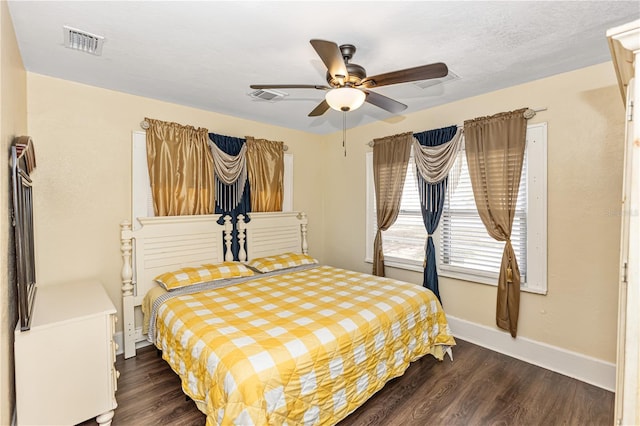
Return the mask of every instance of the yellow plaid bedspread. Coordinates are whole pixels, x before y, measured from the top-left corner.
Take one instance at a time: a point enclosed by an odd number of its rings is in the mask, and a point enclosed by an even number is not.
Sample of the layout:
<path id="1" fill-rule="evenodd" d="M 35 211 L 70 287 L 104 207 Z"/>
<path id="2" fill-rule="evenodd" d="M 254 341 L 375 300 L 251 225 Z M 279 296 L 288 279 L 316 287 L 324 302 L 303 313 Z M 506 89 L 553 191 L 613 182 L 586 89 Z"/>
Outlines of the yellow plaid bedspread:
<path id="1" fill-rule="evenodd" d="M 455 344 L 442 309 L 433 293 L 417 285 L 319 265 L 312 269 L 259 278 L 223 288 L 175 297 L 164 302 L 158 309 L 156 343 L 163 351 L 163 356 L 180 376 L 184 392 L 207 407 L 207 425 L 302 425 L 335 424 L 361 405 L 390 379 L 402 374 L 411 362 L 429 353 L 441 360 L 447 348 Z"/>

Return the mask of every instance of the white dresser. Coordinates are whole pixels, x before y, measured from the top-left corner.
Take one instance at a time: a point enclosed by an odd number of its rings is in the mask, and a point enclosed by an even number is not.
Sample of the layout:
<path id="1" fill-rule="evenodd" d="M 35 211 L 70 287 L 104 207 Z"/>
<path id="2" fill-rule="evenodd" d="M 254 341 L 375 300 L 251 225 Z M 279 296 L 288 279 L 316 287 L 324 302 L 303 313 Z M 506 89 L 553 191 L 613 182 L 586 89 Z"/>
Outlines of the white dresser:
<path id="1" fill-rule="evenodd" d="M 34 311 L 30 330 L 20 333 L 19 326 L 15 333 L 15 360 L 17 425 L 73 425 L 95 417 L 97 422 L 104 425 L 110 425 L 117 404 L 115 398 L 118 374 L 114 365 L 117 346 L 114 341 L 116 309 L 99 281 L 85 281 L 39 287 L 36 292 Z"/>

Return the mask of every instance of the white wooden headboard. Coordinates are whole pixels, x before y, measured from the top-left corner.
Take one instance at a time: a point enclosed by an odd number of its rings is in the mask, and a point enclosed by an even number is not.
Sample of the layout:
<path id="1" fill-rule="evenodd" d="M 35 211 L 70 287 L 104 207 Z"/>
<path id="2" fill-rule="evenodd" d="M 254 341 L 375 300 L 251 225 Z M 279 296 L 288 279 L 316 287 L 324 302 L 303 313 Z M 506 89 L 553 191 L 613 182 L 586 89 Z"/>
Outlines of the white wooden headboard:
<path id="1" fill-rule="evenodd" d="M 286 252 L 301 252 L 306 254 L 308 250 L 306 237 L 307 231 L 307 221 L 306 214 L 302 212 L 275 212 L 271 213 L 250 213 L 250 221 L 247 223 L 239 223 L 239 230 L 246 229 L 246 236 L 248 255 L 248 260 L 255 258 Z M 241 254 L 239 260 L 244 260 Z M 242 236 L 242 231 L 238 233 Z"/>
<path id="2" fill-rule="evenodd" d="M 142 305 L 145 294 L 157 285 L 154 278 L 162 273 L 178 269 L 185 266 L 198 266 L 204 263 L 215 263 L 234 259 L 231 253 L 232 227 L 230 216 L 225 216 L 223 226 L 217 223 L 218 215 L 197 215 L 138 218 L 141 228 L 133 230 L 130 222 L 126 221 L 121 224 L 121 250 L 123 259 L 122 283 L 124 332 L 124 354 L 126 359 L 135 356 L 135 342 L 145 340 L 141 333 L 142 326 L 136 326 L 135 315 L 135 308 Z M 249 222 L 245 224 L 240 215 L 237 224 L 240 247 L 239 259 L 243 261 L 289 251 L 307 253 L 307 221 L 306 214 L 301 212 L 277 212 L 273 213 L 251 213 Z M 246 253 L 243 244 L 246 239 Z"/>

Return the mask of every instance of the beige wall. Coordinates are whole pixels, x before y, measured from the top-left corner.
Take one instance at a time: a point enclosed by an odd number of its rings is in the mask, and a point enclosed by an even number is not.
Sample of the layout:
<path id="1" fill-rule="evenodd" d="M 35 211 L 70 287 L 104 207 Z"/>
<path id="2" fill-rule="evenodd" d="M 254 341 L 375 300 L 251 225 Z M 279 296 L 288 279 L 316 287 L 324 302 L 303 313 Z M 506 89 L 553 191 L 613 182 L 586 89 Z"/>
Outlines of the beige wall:
<path id="1" fill-rule="evenodd" d="M 465 120 L 526 106 L 549 108 L 530 121 L 548 123 L 548 295 L 522 294 L 518 335 L 610 362 L 615 362 L 616 347 L 617 295 L 622 174 L 624 111 L 612 64 L 606 63 L 423 111 L 349 130 L 347 134 L 348 157 L 343 156 L 340 133 L 328 136 L 327 161 L 328 169 L 326 186 L 331 192 L 326 198 L 325 223 L 333 225 L 326 228 L 326 262 L 338 266 L 369 272 L 372 266 L 365 262 L 365 152 L 371 149 L 365 144 L 374 138 L 409 131 L 422 131 L 461 123 Z M 494 328 L 496 287 L 443 278 L 439 288 L 448 315 Z M 422 283 L 421 274 L 388 268 L 387 275 L 417 283 Z"/>
<path id="2" fill-rule="evenodd" d="M 2 211 L 0 222 L 0 243 L 2 247 L 2 254 L 0 258 L 0 376 L 0 425 L 10 425 L 15 400 L 13 364 L 13 328 L 16 316 L 15 295 L 15 278 L 14 265 L 12 261 L 14 251 L 12 234 L 13 230 L 9 218 L 10 207 L 9 148 L 14 137 L 27 134 L 26 74 L 18 48 L 13 27 L 6 2 L 2 1 L 0 5 L 0 147 L 0 162 L 2 169 L 0 176 L 0 196 Z"/>
<path id="3" fill-rule="evenodd" d="M 321 137 L 204 111 L 39 75 L 27 73 L 29 128 L 37 149 L 38 173 L 34 191 L 37 273 L 41 285 L 93 276 L 100 278 L 117 308 L 121 312 L 120 272 L 122 264 L 120 254 L 119 223 L 130 216 L 131 196 L 131 131 L 140 131 L 139 123 L 146 117 L 204 127 L 215 133 L 240 137 L 248 135 L 285 142 L 294 156 L 294 208 L 308 212 L 310 252 L 322 260 L 324 252 L 322 183 L 324 179 L 325 146 Z"/>

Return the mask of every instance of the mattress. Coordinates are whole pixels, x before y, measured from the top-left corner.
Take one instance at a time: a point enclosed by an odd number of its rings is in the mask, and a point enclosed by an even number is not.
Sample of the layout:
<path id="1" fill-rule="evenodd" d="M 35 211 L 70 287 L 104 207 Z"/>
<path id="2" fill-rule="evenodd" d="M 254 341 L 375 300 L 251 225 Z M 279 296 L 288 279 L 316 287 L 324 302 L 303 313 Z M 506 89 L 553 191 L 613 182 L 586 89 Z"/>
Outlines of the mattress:
<path id="1" fill-rule="evenodd" d="M 314 425 L 335 424 L 361 405 L 389 380 L 403 374 L 411 362 L 429 353 L 440 360 L 455 342 L 440 304 L 432 292 L 418 285 L 331 267 L 316 265 L 236 282 L 188 293 L 164 294 L 153 303 L 151 338 L 163 352 L 163 357 L 180 377 L 184 392 L 198 403 L 207 416 L 207 425 Z"/>

